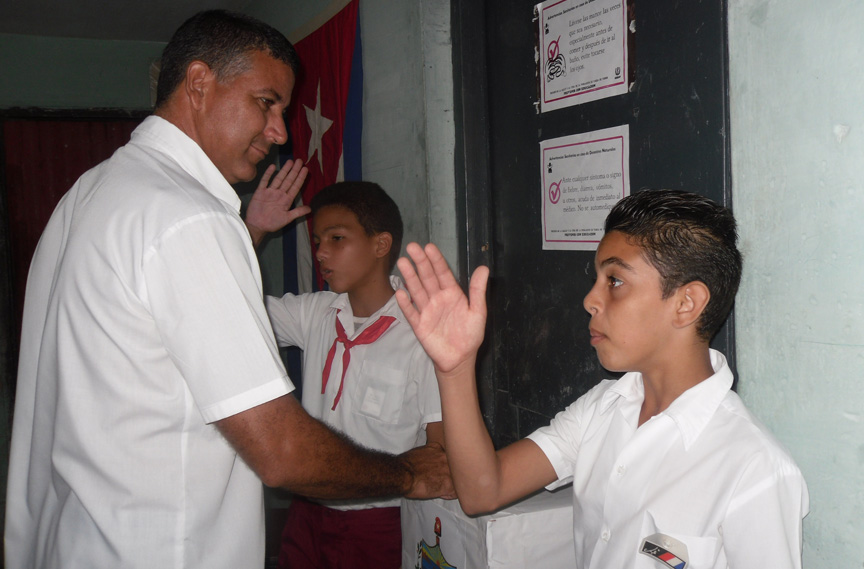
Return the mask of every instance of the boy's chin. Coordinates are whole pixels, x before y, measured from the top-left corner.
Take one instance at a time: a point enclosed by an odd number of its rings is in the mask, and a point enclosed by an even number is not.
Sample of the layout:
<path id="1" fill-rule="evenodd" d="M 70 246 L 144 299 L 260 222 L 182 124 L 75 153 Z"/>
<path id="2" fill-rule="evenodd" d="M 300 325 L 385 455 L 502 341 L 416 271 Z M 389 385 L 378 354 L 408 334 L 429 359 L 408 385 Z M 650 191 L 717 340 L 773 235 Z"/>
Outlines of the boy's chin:
<path id="1" fill-rule="evenodd" d="M 344 288 L 339 286 L 338 283 L 334 285 L 334 284 L 329 281 L 325 281 L 327 285 L 329 291 L 333 292 L 337 294 L 341 294 L 345 292 L 347 292 Z"/>
<path id="2" fill-rule="evenodd" d="M 605 370 L 614 374 L 623 374 L 632 371 L 624 362 L 617 361 L 613 358 L 605 357 L 601 357 L 599 353 L 597 355 L 599 363 Z"/>

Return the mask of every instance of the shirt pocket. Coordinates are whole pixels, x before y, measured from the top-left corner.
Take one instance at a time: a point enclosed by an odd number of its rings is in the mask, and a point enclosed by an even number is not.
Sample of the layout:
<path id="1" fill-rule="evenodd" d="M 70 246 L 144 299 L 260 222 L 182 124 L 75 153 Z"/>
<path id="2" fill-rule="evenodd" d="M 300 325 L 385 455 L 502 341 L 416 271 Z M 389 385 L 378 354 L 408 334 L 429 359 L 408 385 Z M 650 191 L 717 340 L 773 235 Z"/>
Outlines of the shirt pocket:
<path id="1" fill-rule="evenodd" d="M 390 424 L 398 422 L 405 397 L 406 383 L 405 371 L 383 365 L 377 362 L 364 361 L 361 370 L 361 375 L 354 397 L 353 409 L 355 413 L 385 423 Z"/>
<path id="2" fill-rule="evenodd" d="M 687 563 L 685 569 L 713 569 L 726 568 L 727 566 L 720 550 L 721 542 L 717 537 L 687 534 L 686 530 L 682 533 L 681 528 L 663 521 L 662 517 L 646 510 L 643 519 L 642 528 L 637 546 L 641 552 L 642 540 L 656 534 L 670 537 L 686 546 Z M 635 569 L 668 569 L 669 565 L 647 554 L 638 553 Z M 662 547 L 663 543 L 657 544 Z"/>

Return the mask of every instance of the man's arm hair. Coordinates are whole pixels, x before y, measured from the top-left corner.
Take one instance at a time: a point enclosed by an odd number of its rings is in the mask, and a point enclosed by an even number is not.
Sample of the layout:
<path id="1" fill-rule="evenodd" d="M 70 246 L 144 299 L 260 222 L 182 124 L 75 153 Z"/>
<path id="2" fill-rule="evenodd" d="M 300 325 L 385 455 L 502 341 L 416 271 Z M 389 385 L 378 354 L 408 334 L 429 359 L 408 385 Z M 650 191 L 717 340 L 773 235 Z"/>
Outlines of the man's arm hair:
<path id="1" fill-rule="evenodd" d="M 395 456 L 359 447 L 344 435 L 336 432 L 310 416 L 292 395 L 287 395 L 216 422 L 220 431 L 267 486 L 286 488 L 296 493 L 315 498 L 340 498 L 378 497 L 411 495 L 416 489 L 414 466 L 405 456 Z"/>

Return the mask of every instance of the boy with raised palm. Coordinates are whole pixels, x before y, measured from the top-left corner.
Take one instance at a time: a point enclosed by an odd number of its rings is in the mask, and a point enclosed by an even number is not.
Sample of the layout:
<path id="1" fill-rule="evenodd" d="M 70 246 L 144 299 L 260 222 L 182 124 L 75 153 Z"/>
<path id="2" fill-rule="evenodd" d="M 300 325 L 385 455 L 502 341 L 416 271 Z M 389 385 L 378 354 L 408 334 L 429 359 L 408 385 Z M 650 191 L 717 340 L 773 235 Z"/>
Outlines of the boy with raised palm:
<path id="1" fill-rule="evenodd" d="M 398 262 L 411 296 L 396 292 L 401 307 L 435 365 L 442 399 L 445 446 L 460 503 L 467 513 L 491 512 L 538 489 L 573 483 L 576 566 L 585 569 L 617 567 L 660 568 L 801 567 L 802 520 L 810 508 L 806 483 L 792 458 L 731 390 L 733 376 L 722 354 L 709 348 L 709 341 L 730 312 L 740 279 L 741 263 L 734 218 L 727 209 L 693 193 L 646 189 L 622 200 L 609 213 L 595 259 L 597 279 L 583 303 L 590 316 L 591 343 L 605 369 L 627 372 L 621 379 L 603 381 L 554 418 L 550 425 L 496 452 L 479 411 L 475 374 L 476 354 L 482 341 L 486 315 L 485 292 L 489 269 L 480 266 L 472 277 L 466 299 L 435 245 L 406 247 L 417 269 L 405 258 Z"/>

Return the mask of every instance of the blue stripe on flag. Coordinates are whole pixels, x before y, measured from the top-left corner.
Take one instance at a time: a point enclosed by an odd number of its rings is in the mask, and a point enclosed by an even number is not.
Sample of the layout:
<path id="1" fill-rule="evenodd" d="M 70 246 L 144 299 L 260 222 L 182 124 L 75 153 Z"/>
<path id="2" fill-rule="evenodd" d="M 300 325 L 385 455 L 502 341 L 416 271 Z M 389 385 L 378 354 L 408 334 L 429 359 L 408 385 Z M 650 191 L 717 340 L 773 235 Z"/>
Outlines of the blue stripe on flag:
<path id="1" fill-rule="evenodd" d="M 346 107 L 343 142 L 343 160 L 345 181 L 358 181 L 362 179 L 361 143 L 362 133 L 362 97 L 363 85 L 362 52 L 360 21 L 358 16 L 356 27 L 355 41 L 352 59 L 348 99 Z"/>

